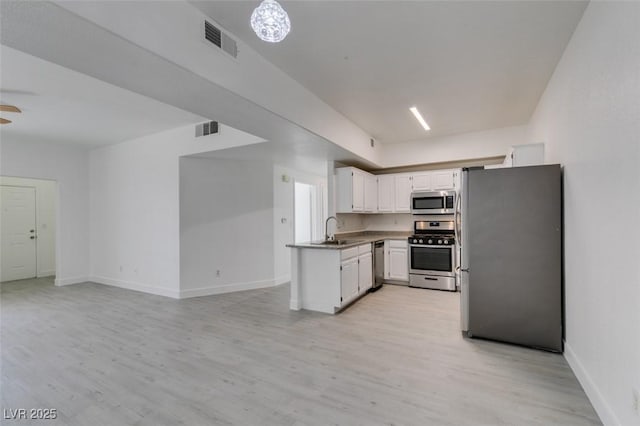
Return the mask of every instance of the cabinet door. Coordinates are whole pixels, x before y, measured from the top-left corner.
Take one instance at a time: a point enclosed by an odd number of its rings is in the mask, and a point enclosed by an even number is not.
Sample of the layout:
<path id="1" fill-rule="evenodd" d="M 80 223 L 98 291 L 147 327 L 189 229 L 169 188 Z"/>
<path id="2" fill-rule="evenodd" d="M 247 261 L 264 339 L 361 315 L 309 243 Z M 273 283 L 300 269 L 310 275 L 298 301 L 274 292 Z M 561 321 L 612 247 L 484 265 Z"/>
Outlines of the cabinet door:
<path id="1" fill-rule="evenodd" d="M 349 302 L 358 295 L 358 257 L 346 260 L 341 263 L 341 301 L 343 305 Z"/>
<path id="2" fill-rule="evenodd" d="M 540 143 L 536 144 L 516 145 L 512 147 L 511 158 L 513 167 L 527 166 L 544 164 L 544 144 Z"/>
<path id="3" fill-rule="evenodd" d="M 432 173 L 421 173 L 412 175 L 412 187 L 413 191 L 430 191 L 433 187 L 432 177 Z"/>
<path id="4" fill-rule="evenodd" d="M 364 195 L 365 175 L 362 173 L 354 170 L 352 178 L 352 210 L 355 212 L 360 212 L 364 210 Z"/>
<path id="5" fill-rule="evenodd" d="M 372 287 L 373 277 L 373 259 L 372 254 L 370 252 L 359 256 L 358 272 L 359 272 L 358 278 L 359 282 L 359 294 L 362 294 Z"/>
<path id="6" fill-rule="evenodd" d="M 364 211 L 369 212 L 377 212 L 378 197 L 377 192 L 377 181 L 376 176 L 367 174 L 364 180 Z"/>
<path id="7" fill-rule="evenodd" d="M 394 212 L 395 196 L 395 175 L 381 175 L 377 177 L 378 208 L 378 212 Z"/>
<path id="8" fill-rule="evenodd" d="M 389 248 L 389 279 L 393 280 L 404 281 L 408 281 L 408 248 Z"/>
<path id="9" fill-rule="evenodd" d="M 455 189 L 454 180 L 454 172 L 450 170 L 446 171 L 433 172 L 432 179 L 432 184 L 434 190 Z"/>
<path id="10" fill-rule="evenodd" d="M 411 180 L 409 175 L 395 175 L 395 212 L 404 213 L 410 212 L 410 198 L 412 189 L 411 188 Z"/>

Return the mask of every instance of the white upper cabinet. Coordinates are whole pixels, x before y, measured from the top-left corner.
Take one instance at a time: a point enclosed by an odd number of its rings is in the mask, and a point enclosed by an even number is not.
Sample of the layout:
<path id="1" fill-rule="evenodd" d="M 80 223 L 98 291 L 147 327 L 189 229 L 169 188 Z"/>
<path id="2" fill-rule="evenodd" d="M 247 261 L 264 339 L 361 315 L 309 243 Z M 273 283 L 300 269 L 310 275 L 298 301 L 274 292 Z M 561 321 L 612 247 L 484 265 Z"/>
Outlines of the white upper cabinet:
<path id="1" fill-rule="evenodd" d="M 359 171 L 355 170 L 352 173 L 352 210 L 358 212 L 364 211 L 364 196 L 365 174 Z"/>
<path id="2" fill-rule="evenodd" d="M 411 213 L 410 197 L 412 191 L 427 191 L 456 190 L 460 185 L 460 169 L 441 170 L 409 173 L 374 175 L 353 167 L 336 168 L 336 213 Z"/>
<path id="3" fill-rule="evenodd" d="M 432 190 L 433 186 L 432 185 L 432 172 L 424 172 L 422 173 L 416 173 L 412 175 L 412 185 L 413 191 L 427 191 Z"/>
<path id="4" fill-rule="evenodd" d="M 365 208 L 365 180 L 368 173 L 353 167 L 337 168 L 336 171 L 336 213 L 364 212 Z"/>
<path id="5" fill-rule="evenodd" d="M 411 210 L 410 200 L 412 189 L 411 179 L 411 175 L 407 174 L 395 174 L 395 207 L 394 211 L 398 213 L 409 213 Z"/>
<path id="6" fill-rule="evenodd" d="M 432 177 L 432 185 L 434 190 L 440 190 L 453 189 L 455 188 L 454 179 L 454 170 L 447 170 L 445 171 L 441 171 L 433 172 Z"/>
<path id="7" fill-rule="evenodd" d="M 511 161 L 511 166 L 516 167 L 536 165 L 544 164 L 544 145 L 542 142 L 537 144 L 528 144 L 512 146 L 510 153 Z"/>
<path id="8" fill-rule="evenodd" d="M 364 212 L 378 212 L 378 195 L 377 180 L 376 176 L 367 173 L 364 178 Z"/>
<path id="9" fill-rule="evenodd" d="M 484 166 L 490 169 L 494 168 L 515 167 L 537 165 L 544 164 L 544 143 L 538 143 L 536 144 L 531 144 L 515 145 L 510 148 L 502 164 L 495 165 Z"/>
<path id="10" fill-rule="evenodd" d="M 425 172 L 420 172 L 412 174 L 412 191 L 430 191 L 449 190 L 456 189 L 457 185 L 456 181 L 456 177 L 459 172 L 459 169 L 453 169 L 449 170 L 441 170 Z"/>
<path id="11" fill-rule="evenodd" d="M 377 178 L 378 207 L 378 212 L 384 212 L 392 213 L 395 209 L 395 176 L 391 174 L 386 175 L 378 175 Z"/>

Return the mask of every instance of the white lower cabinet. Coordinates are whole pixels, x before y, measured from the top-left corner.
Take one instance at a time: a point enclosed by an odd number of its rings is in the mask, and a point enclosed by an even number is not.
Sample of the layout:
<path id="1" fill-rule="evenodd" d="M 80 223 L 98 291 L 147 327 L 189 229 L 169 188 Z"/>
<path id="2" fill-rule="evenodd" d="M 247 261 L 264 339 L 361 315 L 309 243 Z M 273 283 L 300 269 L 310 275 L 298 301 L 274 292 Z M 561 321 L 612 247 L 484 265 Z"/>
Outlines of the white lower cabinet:
<path id="1" fill-rule="evenodd" d="M 360 255 L 358 259 L 358 268 L 359 294 L 363 294 L 367 292 L 372 286 L 373 280 L 373 257 L 370 251 L 368 253 Z"/>
<path id="2" fill-rule="evenodd" d="M 342 262 L 341 265 L 341 306 L 345 305 L 358 296 L 359 275 L 358 258 L 356 257 Z"/>
<path id="3" fill-rule="evenodd" d="M 386 279 L 396 281 L 408 282 L 409 278 L 408 244 L 406 240 L 385 240 L 385 254 L 384 252 L 385 267 L 384 274 Z"/>
<path id="4" fill-rule="evenodd" d="M 349 303 L 372 287 L 373 280 L 371 243 L 360 246 L 342 250 L 341 255 L 340 276 L 341 274 L 341 307 Z"/>

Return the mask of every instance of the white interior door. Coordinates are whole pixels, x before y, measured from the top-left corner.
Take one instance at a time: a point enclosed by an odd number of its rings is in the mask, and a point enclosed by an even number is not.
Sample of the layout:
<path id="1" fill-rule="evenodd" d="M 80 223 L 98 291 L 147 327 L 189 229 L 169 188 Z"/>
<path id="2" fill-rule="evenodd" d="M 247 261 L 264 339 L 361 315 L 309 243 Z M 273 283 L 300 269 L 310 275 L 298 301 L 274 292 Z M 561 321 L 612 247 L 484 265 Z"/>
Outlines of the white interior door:
<path id="1" fill-rule="evenodd" d="M 36 276 L 36 201 L 35 187 L 26 187 L 0 186 L 0 204 L 0 241 L 1 248 L 0 259 L 0 281 L 8 281 L 21 279 L 32 278 Z"/>
<path id="2" fill-rule="evenodd" d="M 296 243 L 307 242 L 311 241 L 313 237 L 313 195 L 312 186 L 305 183 L 295 182 L 294 209 L 294 218 L 295 226 L 294 239 Z"/>

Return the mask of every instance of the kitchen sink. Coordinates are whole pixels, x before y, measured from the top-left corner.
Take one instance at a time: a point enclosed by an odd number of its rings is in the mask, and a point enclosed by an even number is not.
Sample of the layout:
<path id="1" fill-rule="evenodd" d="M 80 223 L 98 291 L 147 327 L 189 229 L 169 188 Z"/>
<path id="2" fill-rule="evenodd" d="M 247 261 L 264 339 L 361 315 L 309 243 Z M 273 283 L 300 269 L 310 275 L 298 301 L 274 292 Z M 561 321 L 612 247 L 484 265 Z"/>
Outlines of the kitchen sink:
<path id="1" fill-rule="evenodd" d="M 353 244 L 361 242 L 361 240 L 325 240 L 321 241 L 315 241 L 310 244 L 319 245 L 338 246 L 350 244 Z"/>

